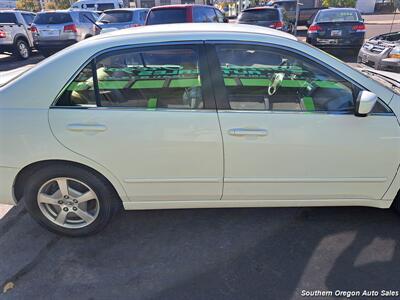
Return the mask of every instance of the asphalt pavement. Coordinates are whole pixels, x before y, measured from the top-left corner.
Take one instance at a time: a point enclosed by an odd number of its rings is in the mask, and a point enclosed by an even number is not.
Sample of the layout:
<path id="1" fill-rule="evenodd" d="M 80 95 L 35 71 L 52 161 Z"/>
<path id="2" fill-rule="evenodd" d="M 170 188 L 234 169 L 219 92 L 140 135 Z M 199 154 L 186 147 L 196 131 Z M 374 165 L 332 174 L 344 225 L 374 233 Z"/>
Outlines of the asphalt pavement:
<path id="1" fill-rule="evenodd" d="M 162 210 L 121 212 L 105 230 L 97 235 L 84 238 L 68 238 L 55 235 L 38 226 L 21 206 L 16 207 L 0 206 L 0 299 L 201 299 L 304 299 L 302 293 L 314 291 L 376 291 L 389 290 L 400 291 L 400 217 L 391 210 L 352 207 L 340 208 L 274 208 Z M 31 60 L 21 62 L 7 56 L 0 56 L 0 71 L 6 71 L 36 63 L 43 58 L 36 53 Z M 376 35 L 387 29 L 387 25 L 368 25 L 368 36 Z M 355 58 L 341 52 L 340 57 L 352 64 Z"/>

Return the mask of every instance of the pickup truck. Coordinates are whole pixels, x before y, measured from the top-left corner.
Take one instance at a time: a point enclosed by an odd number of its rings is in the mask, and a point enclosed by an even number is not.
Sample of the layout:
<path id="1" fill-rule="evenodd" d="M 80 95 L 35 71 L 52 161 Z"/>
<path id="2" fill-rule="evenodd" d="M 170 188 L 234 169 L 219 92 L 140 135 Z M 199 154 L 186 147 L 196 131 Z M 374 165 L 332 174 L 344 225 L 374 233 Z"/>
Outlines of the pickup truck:
<path id="1" fill-rule="evenodd" d="M 33 37 L 30 28 L 32 22 L 36 14 L 27 11 L 9 10 L 0 10 L 0 53 L 10 53 L 14 55 L 20 59 L 27 59 L 31 56 L 31 51 L 34 45 L 33 42 Z"/>
<path id="2" fill-rule="evenodd" d="M 301 3 L 300 7 L 298 25 L 301 26 L 308 26 L 317 12 L 322 9 L 321 5 L 316 6 L 314 0 L 300 0 L 299 2 Z M 296 17 L 296 10 L 297 0 L 272 0 L 267 3 L 267 6 L 273 6 L 283 8 L 286 12 L 289 19 L 294 25 Z M 317 1 L 318 4 L 322 1 Z"/>

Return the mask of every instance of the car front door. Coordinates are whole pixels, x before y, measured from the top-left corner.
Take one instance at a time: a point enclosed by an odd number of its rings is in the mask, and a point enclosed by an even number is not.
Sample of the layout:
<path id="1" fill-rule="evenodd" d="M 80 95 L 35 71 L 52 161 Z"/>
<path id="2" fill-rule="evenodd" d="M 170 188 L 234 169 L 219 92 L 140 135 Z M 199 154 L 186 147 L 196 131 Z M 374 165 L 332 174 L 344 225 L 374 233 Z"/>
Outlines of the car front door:
<path id="1" fill-rule="evenodd" d="M 145 201 L 218 200 L 222 197 L 223 162 L 222 139 L 209 77 L 206 73 L 204 56 L 201 51 L 202 45 L 175 45 L 166 46 L 158 45 L 153 47 L 135 48 L 111 51 L 98 57 L 81 71 L 77 77 L 69 84 L 50 111 L 50 125 L 57 139 L 69 149 L 93 160 L 110 170 L 123 184 L 131 201 Z"/>
<path id="2" fill-rule="evenodd" d="M 218 108 L 218 112 L 224 143 L 225 166 L 223 200 L 314 200 L 381 199 L 395 176 L 399 160 L 399 127 L 395 116 L 383 103 L 378 102 L 371 114 L 366 117 L 357 117 L 354 113 L 354 100 L 361 89 L 315 61 L 293 52 L 270 46 L 252 45 L 208 44 L 210 64 L 216 67 L 212 71 Z"/>

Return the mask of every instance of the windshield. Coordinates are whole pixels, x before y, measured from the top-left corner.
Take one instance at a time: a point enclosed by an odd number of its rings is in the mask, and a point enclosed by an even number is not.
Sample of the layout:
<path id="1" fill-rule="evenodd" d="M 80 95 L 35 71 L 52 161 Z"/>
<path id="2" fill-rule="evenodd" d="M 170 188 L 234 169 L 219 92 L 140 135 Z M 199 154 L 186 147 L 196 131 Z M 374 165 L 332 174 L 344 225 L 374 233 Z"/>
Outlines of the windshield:
<path id="1" fill-rule="evenodd" d="M 0 11 L 0 23 L 10 23 L 17 24 L 17 20 L 14 13 L 1 13 Z"/>
<path id="2" fill-rule="evenodd" d="M 256 9 L 252 10 L 245 11 L 239 16 L 238 20 L 241 21 L 274 21 L 279 19 L 279 15 L 278 10 L 270 9 L 265 9 L 255 10 Z"/>
<path id="3" fill-rule="evenodd" d="M 356 11 L 344 10 L 325 10 L 327 11 L 322 11 L 319 13 L 316 21 L 319 23 L 322 22 L 357 22 L 360 20 Z"/>
<path id="4" fill-rule="evenodd" d="M 133 13 L 132 11 L 107 11 L 109 12 L 104 12 L 101 16 L 98 21 L 104 23 L 123 23 L 132 21 L 132 17 Z"/>
<path id="5" fill-rule="evenodd" d="M 69 23 L 73 22 L 73 21 L 69 13 L 40 13 L 35 17 L 34 22 L 36 24 L 58 24 Z"/>
<path id="6" fill-rule="evenodd" d="M 149 25 L 162 24 L 181 23 L 185 23 L 186 21 L 186 9 L 184 8 L 176 8 L 172 9 L 158 9 L 150 11 L 148 17 L 146 24 Z"/>

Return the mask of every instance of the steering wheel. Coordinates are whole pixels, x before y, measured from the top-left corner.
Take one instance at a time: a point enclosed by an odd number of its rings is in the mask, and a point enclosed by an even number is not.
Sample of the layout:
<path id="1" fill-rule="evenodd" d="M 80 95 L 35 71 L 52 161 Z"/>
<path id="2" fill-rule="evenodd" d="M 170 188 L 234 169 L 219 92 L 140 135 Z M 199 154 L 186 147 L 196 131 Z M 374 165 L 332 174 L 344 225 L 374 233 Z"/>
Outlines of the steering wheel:
<path id="1" fill-rule="evenodd" d="M 274 73 L 271 79 L 271 84 L 268 88 L 268 94 L 269 96 L 273 96 L 277 91 L 279 87 L 280 87 L 285 76 L 285 73 Z"/>

